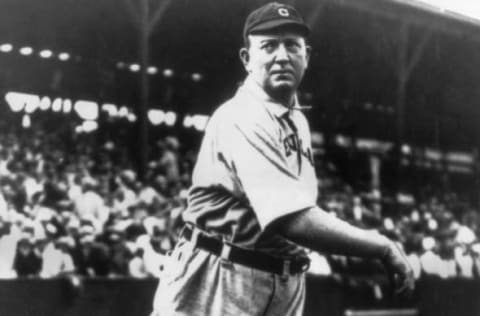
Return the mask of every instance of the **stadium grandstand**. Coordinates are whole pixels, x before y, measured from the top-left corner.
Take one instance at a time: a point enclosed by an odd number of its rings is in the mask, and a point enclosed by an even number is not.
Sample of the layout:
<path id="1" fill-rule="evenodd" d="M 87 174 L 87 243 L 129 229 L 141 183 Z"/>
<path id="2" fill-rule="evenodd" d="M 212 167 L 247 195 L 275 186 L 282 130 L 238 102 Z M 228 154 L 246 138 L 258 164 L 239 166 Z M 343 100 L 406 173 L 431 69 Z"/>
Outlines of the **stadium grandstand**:
<path id="1" fill-rule="evenodd" d="M 167 252 L 172 249 L 180 232 L 192 170 L 203 131 L 213 110 L 233 93 L 244 75 L 238 57 L 243 19 L 252 8 L 268 1 L 74 0 L 3 0 L 0 4 L 0 210 L 0 315 L 148 315 L 155 283 Z M 402 243 L 420 283 L 412 299 L 399 302 L 389 296 L 389 286 L 380 263 L 312 252 L 309 284 L 310 290 L 304 315 L 479 315 L 480 305 L 475 295 L 480 289 L 480 72 L 480 18 L 474 17 L 474 8 L 457 10 L 444 1 L 384 0 L 291 0 L 305 15 L 312 30 L 309 40 L 313 48 L 311 64 L 299 93 L 300 102 L 312 106 L 308 118 L 313 132 L 313 143 L 319 187 L 319 204 L 327 211 L 358 226 L 381 232 Z"/>

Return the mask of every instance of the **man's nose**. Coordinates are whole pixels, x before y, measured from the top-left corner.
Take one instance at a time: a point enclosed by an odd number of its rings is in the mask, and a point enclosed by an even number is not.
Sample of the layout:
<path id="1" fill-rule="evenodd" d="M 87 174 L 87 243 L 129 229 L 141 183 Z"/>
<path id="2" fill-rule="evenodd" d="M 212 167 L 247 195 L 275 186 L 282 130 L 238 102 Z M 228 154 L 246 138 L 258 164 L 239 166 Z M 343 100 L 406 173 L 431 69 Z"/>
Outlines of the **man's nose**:
<path id="1" fill-rule="evenodd" d="M 280 44 L 277 49 L 276 51 L 275 58 L 276 61 L 288 61 L 289 59 L 288 51 L 287 50 L 284 44 Z"/>

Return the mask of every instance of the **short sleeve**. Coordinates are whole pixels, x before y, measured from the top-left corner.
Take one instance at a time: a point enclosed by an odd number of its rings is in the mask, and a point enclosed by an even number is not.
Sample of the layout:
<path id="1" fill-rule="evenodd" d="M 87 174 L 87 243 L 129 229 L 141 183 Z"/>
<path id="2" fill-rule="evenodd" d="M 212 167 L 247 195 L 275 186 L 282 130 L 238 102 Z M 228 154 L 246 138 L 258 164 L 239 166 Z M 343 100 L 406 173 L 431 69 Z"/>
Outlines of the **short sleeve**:
<path id="1" fill-rule="evenodd" d="M 221 133 L 225 157 L 236 175 L 258 219 L 260 225 L 263 229 L 276 219 L 291 213 L 316 206 L 316 180 L 313 169 L 306 175 L 298 175 L 289 167 L 280 139 L 279 131 L 275 130 L 273 122 L 265 123 L 245 120 L 231 124 L 224 124 Z"/>

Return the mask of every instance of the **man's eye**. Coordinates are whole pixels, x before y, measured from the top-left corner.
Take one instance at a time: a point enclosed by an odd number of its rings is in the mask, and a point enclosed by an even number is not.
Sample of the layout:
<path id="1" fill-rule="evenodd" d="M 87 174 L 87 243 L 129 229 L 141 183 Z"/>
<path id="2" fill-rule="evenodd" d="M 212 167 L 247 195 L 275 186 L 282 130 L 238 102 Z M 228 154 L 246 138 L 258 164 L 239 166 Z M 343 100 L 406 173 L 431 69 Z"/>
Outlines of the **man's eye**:
<path id="1" fill-rule="evenodd" d="M 273 50 L 275 47 L 274 43 L 269 43 L 271 42 L 267 43 L 266 43 L 262 45 L 262 49 L 263 49 L 269 52 Z"/>
<path id="2" fill-rule="evenodd" d="M 299 50 L 301 46 L 300 45 L 298 42 L 295 42 L 294 41 L 286 43 L 286 47 L 290 50 L 294 50 L 295 51 Z"/>

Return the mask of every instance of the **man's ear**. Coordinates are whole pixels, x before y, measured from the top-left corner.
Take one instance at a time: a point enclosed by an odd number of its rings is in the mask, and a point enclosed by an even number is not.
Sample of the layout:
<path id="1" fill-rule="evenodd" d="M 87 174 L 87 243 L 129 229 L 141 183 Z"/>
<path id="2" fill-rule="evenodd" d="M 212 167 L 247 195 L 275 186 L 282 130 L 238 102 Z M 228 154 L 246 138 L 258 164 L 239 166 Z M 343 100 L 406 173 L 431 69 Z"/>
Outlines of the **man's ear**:
<path id="1" fill-rule="evenodd" d="M 245 69 L 249 72 L 249 57 L 250 59 L 249 53 L 247 48 L 243 47 L 244 48 L 241 48 L 239 52 L 239 56 L 243 64 Z"/>
<path id="2" fill-rule="evenodd" d="M 306 45 L 306 64 L 308 69 L 308 67 L 311 55 L 312 48 L 310 47 L 312 46 Z"/>

